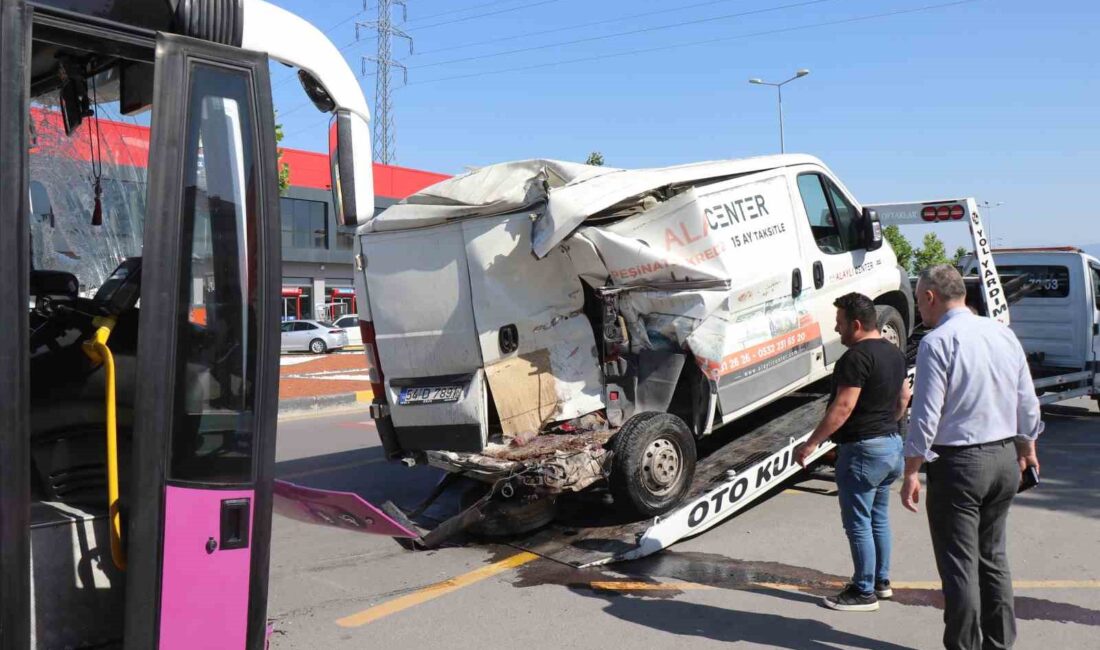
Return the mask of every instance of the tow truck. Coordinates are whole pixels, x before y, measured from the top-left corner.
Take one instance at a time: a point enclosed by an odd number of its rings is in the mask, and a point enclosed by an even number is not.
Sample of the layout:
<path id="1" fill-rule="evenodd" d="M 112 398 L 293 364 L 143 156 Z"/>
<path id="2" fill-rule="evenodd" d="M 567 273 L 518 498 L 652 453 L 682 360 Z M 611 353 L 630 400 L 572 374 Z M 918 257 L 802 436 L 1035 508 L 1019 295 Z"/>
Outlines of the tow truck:
<path id="1" fill-rule="evenodd" d="M 804 469 L 793 461 L 793 449 L 809 437 L 827 407 L 828 387 L 821 382 L 804 387 L 739 420 L 702 441 L 694 478 L 680 503 L 660 516 L 623 522 L 599 492 L 568 498 L 554 517 L 519 506 L 508 507 L 517 500 L 507 476 L 497 481 L 478 500 L 445 498 L 448 493 L 469 488 L 469 481 L 453 473 L 445 474 L 425 500 L 414 507 L 401 507 L 390 501 L 378 508 L 352 493 L 333 493 L 282 483 L 277 486 L 277 508 L 289 516 L 359 531 L 386 534 L 396 531 L 399 543 L 411 549 L 435 548 L 463 531 L 486 532 L 485 522 L 494 522 L 489 530 L 507 530 L 507 516 L 523 517 L 534 531 L 509 535 L 505 543 L 573 566 L 584 567 L 641 558 L 656 553 L 681 540 L 705 532 L 743 510 Z M 972 198 L 863 206 L 870 221 L 877 227 L 898 223 L 967 223 L 974 245 L 977 275 L 967 279 L 968 301 L 978 313 L 1010 323 L 1009 301 L 1017 294 L 1007 294 L 996 268 L 976 201 Z M 916 345 L 926 328 L 917 327 L 908 342 L 910 360 L 915 357 Z M 835 446 L 827 442 L 812 453 L 807 464 L 815 463 Z"/>
<path id="2" fill-rule="evenodd" d="M 1047 405 L 1078 397 L 1092 397 L 1100 401 L 1100 267 L 1100 260 L 1073 246 L 994 249 L 993 254 L 999 273 L 1006 284 L 1014 280 L 1021 285 L 1019 299 L 1011 301 L 1012 327 L 1028 356 L 1031 371 L 1041 404 Z M 969 256 L 961 264 L 966 275 L 973 277 L 978 271 L 978 263 Z"/>
<path id="3" fill-rule="evenodd" d="M 374 212 L 368 109 L 354 74 L 336 47 L 312 24 L 262 0 L 0 0 L 0 297 L 6 306 L 0 319 L 0 649 L 39 648 L 264 648 L 269 631 L 266 610 L 278 382 L 280 249 L 275 133 L 268 62 L 296 66 L 304 91 L 317 109 L 330 114 L 329 139 L 335 205 L 342 224 Z M 114 179 L 101 116 L 106 112 L 152 121 L 146 178 Z M 44 194 L 54 199 L 48 215 L 30 212 Z M 62 159 L 83 161 L 82 169 L 52 166 Z M 125 182 L 137 198 L 118 193 Z"/>

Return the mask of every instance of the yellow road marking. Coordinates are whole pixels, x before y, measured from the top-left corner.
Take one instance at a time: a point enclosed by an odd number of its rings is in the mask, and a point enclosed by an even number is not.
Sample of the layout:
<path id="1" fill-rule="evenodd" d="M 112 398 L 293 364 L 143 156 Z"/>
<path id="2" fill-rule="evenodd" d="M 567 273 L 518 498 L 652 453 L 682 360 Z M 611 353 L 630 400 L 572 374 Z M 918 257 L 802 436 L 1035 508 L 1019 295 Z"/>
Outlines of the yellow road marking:
<path id="1" fill-rule="evenodd" d="M 590 583 L 591 588 L 595 590 L 612 591 L 652 591 L 675 590 L 702 590 L 715 588 L 714 586 L 688 582 L 672 582 L 662 583 L 619 581 L 595 581 Z"/>
<path id="2" fill-rule="evenodd" d="M 836 496 L 836 490 L 825 489 L 805 488 L 790 488 L 783 490 L 782 494 L 810 495 L 823 496 Z"/>
<path id="3" fill-rule="evenodd" d="M 337 620 L 337 625 L 347 628 L 362 626 L 414 606 L 424 603 L 532 561 L 540 557 L 532 553 L 521 552 L 504 560 L 485 566 L 456 577 L 428 586 L 406 595 Z"/>

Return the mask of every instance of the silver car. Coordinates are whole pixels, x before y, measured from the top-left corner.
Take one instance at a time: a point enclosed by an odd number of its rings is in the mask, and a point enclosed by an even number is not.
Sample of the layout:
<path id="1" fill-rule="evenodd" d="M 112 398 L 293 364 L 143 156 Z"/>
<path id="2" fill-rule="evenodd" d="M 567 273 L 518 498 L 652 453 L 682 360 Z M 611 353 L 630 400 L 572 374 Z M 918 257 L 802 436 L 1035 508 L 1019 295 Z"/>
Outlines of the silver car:
<path id="1" fill-rule="evenodd" d="M 348 343 L 347 331 L 325 322 L 310 320 L 283 321 L 281 331 L 281 348 L 282 352 L 297 351 L 307 351 L 316 354 L 320 354 L 345 347 Z"/>

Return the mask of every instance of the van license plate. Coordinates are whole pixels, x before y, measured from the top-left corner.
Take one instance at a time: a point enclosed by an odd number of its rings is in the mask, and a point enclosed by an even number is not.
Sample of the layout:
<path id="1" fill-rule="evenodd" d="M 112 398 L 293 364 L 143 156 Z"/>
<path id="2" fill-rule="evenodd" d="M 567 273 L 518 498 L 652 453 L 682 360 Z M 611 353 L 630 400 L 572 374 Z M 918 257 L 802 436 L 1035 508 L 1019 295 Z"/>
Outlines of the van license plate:
<path id="1" fill-rule="evenodd" d="M 426 404 L 456 402 L 461 398 L 463 390 L 462 386 L 444 386 L 442 387 L 415 387 L 403 388 L 399 395 L 399 404 L 404 405 Z"/>

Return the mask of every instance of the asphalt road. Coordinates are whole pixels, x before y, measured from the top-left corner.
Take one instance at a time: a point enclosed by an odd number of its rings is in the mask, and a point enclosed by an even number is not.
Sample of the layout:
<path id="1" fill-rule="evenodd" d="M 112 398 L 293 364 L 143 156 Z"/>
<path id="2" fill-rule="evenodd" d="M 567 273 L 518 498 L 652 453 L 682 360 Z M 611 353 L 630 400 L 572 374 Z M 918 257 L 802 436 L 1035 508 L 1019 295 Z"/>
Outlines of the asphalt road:
<path id="1" fill-rule="evenodd" d="M 680 543 L 654 558 L 595 570 L 578 570 L 501 545 L 469 544 L 427 552 L 408 552 L 389 539 L 300 523 L 276 516 L 272 552 L 269 615 L 276 627 L 273 649 L 363 648 L 384 644 L 387 648 L 622 647 L 656 648 L 713 647 L 730 642 L 741 648 L 850 649 L 940 648 L 942 608 L 925 515 L 906 512 L 895 498 L 893 506 L 895 600 L 873 613 L 837 613 L 819 606 L 820 596 L 834 591 L 852 570 L 832 484 L 812 480 L 791 486 L 702 536 Z M 1016 588 L 1020 648 L 1096 648 L 1100 625 L 1100 414 L 1093 403 L 1081 400 L 1057 407 L 1046 415 L 1047 429 L 1040 443 L 1043 485 L 1017 499 L 1010 517 L 1010 556 Z M 377 504 L 387 499 L 412 506 L 428 492 L 438 474 L 429 468 L 408 469 L 382 460 L 375 431 L 364 411 L 280 422 L 277 473 L 282 478 L 314 487 L 354 491 Z"/>

